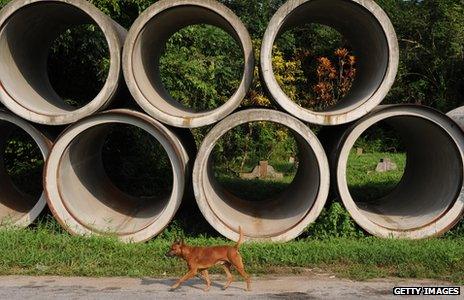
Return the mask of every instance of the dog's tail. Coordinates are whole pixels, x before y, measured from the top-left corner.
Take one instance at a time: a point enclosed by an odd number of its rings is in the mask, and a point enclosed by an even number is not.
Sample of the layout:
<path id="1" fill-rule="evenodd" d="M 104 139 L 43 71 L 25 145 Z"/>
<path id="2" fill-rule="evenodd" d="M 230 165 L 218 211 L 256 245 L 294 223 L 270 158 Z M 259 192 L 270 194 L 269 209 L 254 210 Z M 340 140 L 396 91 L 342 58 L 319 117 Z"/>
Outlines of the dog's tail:
<path id="1" fill-rule="evenodd" d="M 243 231 L 241 226 L 239 226 L 239 241 L 238 239 L 236 246 L 234 247 L 238 250 L 243 242 Z"/>

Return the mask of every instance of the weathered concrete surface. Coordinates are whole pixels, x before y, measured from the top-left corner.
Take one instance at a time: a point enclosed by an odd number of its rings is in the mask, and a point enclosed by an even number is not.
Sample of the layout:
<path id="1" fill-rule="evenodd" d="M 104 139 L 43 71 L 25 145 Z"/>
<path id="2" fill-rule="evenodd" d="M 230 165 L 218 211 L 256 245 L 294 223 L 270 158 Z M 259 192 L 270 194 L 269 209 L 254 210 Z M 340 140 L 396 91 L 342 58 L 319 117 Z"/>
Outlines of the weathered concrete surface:
<path id="1" fill-rule="evenodd" d="M 131 93 L 140 106 L 149 114 L 160 121 L 173 126 L 185 128 L 194 128 L 213 124 L 230 114 L 238 107 L 248 91 L 253 79 L 254 63 L 254 56 L 251 39 L 247 30 L 238 17 L 229 9 L 216 1 L 208 0 L 163 0 L 155 3 L 142 13 L 133 24 L 129 32 L 124 46 L 123 63 L 124 76 Z M 209 24 L 222 29 L 233 37 L 243 51 L 244 59 L 243 73 L 240 85 L 231 98 L 223 105 L 213 110 L 198 112 L 185 107 L 172 97 L 163 85 L 160 77 L 159 60 L 165 49 L 165 44 L 174 33 L 187 26 L 197 24 Z"/>
<path id="2" fill-rule="evenodd" d="M 123 241 L 128 242 L 138 242 L 147 240 L 161 232 L 170 222 L 181 204 L 190 176 L 189 153 L 177 135 L 156 120 L 142 113 L 124 109 L 104 112 L 82 120 L 67 129 L 57 140 L 50 154 L 49 159 L 45 167 L 44 185 L 49 206 L 55 217 L 69 232 L 80 235 L 97 234 L 113 234 Z M 173 174 L 172 193 L 163 199 L 155 196 L 138 198 L 124 193 L 114 186 L 105 171 L 102 161 L 102 148 L 105 138 L 114 124 L 127 124 L 143 129 L 154 137 L 162 146 L 170 159 Z"/>
<path id="3" fill-rule="evenodd" d="M 108 106 L 116 94 L 122 78 L 121 56 L 126 30 L 86 0 L 13 0 L 0 11 L 0 78 L 0 100 L 5 106 L 16 114 L 33 122 L 50 125 L 56 125 L 69 124 L 103 109 Z M 55 39 L 68 28 L 83 24 L 94 24 L 100 28 L 105 35 L 109 50 L 110 58 L 110 66 L 105 85 L 97 96 L 86 105 L 80 108 L 71 107 L 56 93 L 50 83 L 47 71 L 47 62 L 49 50 Z"/>
<path id="4" fill-rule="evenodd" d="M 353 0 L 349 1 L 329 0 L 320 1 L 316 0 L 290 0 L 283 5 L 272 18 L 265 33 L 262 44 L 260 66 L 263 81 L 272 99 L 283 109 L 302 120 L 315 124 L 326 125 L 335 125 L 348 123 L 360 118 L 375 108 L 386 96 L 395 80 L 399 59 L 398 43 L 395 31 L 386 13 L 373 0 Z M 356 79 L 350 92 L 339 104 L 324 111 L 318 112 L 302 108 L 288 97 L 279 85 L 273 73 L 272 60 L 272 51 L 275 40 L 287 30 L 300 24 L 317 23 L 329 26 L 337 30 L 351 43 L 358 59 Z"/>
<path id="5" fill-rule="evenodd" d="M 4 110 L 0 109 L 0 226 L 6 226 L 25 227 L 29 225 L 36 219 L 46 206 L 45 195 L 42 193 L 38 199 L 28 195 L 15 186 L 8 174 L 4 165 L 4 152 L 7 140 L 12 137 L 14 130 L 19 128 L 30 136 L 36 144 L 45 161 L 53 144 L 50 140 L 30 124 L 18 117 Z"/>
<path id="6" fill-rule="evenodd" d="M 464 106 L 463 106 L 449 112 L 447 115 L 449 117 L 454 121 L 460 126 L 460 128 L 464 130 Z"/>
<path id="7" fill-rule="evenodd" d="M 192 280 L 175 292 L 169 292 L 170 285 L 174 283 L 176 279 L 130 278 L 73 278 L 51 277 L 20 277 L 16 276 L 0 277 L 0 298 L 5 299 L 69 299 L 152 299 L 253 299 L 339 299 L 343 300 L 352 299 L 399 299 L 391 294 L 394 286 L 420 286 L 424 287 L 437 286 L 454 286 L 449 283 L 426 280 L 410 280 L 392 279 L 358 282 L 338 279 L 334 277 L 325 275 L 308 276 L 272 277 L 253 278 L 253 289 L 250 293 L 243 291 L 243 282 L 236 282 L 226 291 L 220 290 L 225 281 L 223 277 L 214 276 L 212 289 L 207 293 L 203 292 L 204 283 L 199 279 Z M 458 297 L 447 296 L 447 297 L 433 296 L 433 299 L 461 299 Z M 406 297 L 400 299 L 418 299 L 418 297 Z"/>
<path id="8" fill-rule="evenodd" d="M 238 240 L 238 225 L 242 226 L 246 239 L 276 241 L 287 241 L 295 238 L 302 233 L 304 229 L 318 217 L 327 199 L 329 188 L 329 167 L 326 155 L 318 139 L 307 126 L 292 116 L 278 111 L 263 109 L 252 109 L 232 114 L 215 126 L 208 134 L 202 144 L 195 162 L 193 173 L 193 183 L 196 199 L 200 209 L 208 222 L 220 233 L 229 239 Z M 224 189 L 215 177 L 213 169 L 212 152 L 219 139 L 233 128 L 251 122 L 270 122 L 282 125 L 290 129 L 296 140 L 299 148 L 299 165 L 297 173 L 293 182 L 286 190 L 270 199 L 259 201 L 250 201 L 246 199 L 240 199 Z"/>
<path id="9" fill-rule="evenodd" d="M 367 116 L 349 126 L 340 134 L 340 138 L 329 155 L 332 165 L 334 186 L 348 211 L 356 222 L 369 233 L 380 237 L 389 238 L 393 237 L 400 238 L 418 239 L 441 235 L 446 232 L 459 222 L 464 212 L 463 180 L 464 176 L 464 134 L 455 123 L 444 115 L 430 108 L 410 105 L 392 105 L 390 106 L 380 106 Z M 398 134 L 406 148 L 407 154 L 407 165 L 402 179 L 395 189 L 380 199 L 374 199 L 368 202 L 360 202 L 353 198 L 348 188 L 347 175 L 348 157 L 358 138 L 369 128 L 381 122 L 390 125 Z"/>

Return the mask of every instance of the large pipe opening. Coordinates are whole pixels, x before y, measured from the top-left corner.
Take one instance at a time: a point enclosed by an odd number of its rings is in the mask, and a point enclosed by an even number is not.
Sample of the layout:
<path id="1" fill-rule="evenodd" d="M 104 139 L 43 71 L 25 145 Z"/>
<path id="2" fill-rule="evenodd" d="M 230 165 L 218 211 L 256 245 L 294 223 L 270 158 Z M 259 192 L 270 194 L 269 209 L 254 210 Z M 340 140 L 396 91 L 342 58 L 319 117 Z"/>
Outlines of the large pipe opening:
<path id="1" fill-rule="evenodd" d="M 140 113 L 124 110 L 105 113 L 83 120 L 66 131 L 58 140 L 52 152 L 46 168 L 46 189 L 50 206 L 55 216 L 66 229 L 75 234 L 86 234 L 90 233 L 114 235 L 124 241 L 138 242 L 147 240 L 159 233 L 169 223 L 179 207 L 183 196 L 188 174 L 188 158 L 184 148 L 176 136 L 159 123 Z M 132 144 L 131 149 L 126 149 L 128 141 Z M 104 155 L 112 155 L 113 161 Z M 119 151 L 119 154 L 109 152 Z"/>
<path id="2" fill-rule="evenodd" d="M 193 176 L 195 195 L 200 208 L 207 221 L 219 232 L 228 238 L 233 240 L 238 238 L 238 225 L 242 226 L 246 239 L 281 241 L 287 241 L 295 238 L 303 232 L 306 227 L 318 217 L 327 199 L 329 186 L 329 175 L 327 159 L 321 145 L 310 129 L 289 115 L 274 111 L 257 109 L 244 111 L 229 116 L 212 129 L 205 139 L 200 149 L 194 168 Z M 292 183 L 283 191 L 264 200 L 256 201 L 244 196 L 240 197 L 228 191 L 217 179 L 213 169 L 214 163 L 212 156 L 213 149 L 220 138 L 226 133 L 236 127 L 251 122 L 270 122 L 285 126 L 293 135 L 298 145 L 299 161 L 298 170 Z"/>
<path id="3" fill-rule="evenodd" d="M 373 109 L 383 100 L 393 83 L 397 72 L 399 58 L 397 38 L 393 26 L 384 11 L 373 1 L 363 1 L 317 0 L 290 0 L 278 10 L 270 22 L 264 37 L 261 50 L 261 70 L 265 84 L 271 96 L 281 107 L 295 116 L 305 121 L 322 125 L 334 125 L 348 123 L 361 117 Z M 289 98 L 279 85 L 274 75 L 272 63 L 272 51 L 276 39 L 287 30 L 309 23 L 325 25 L 337 30 L 350 44 L 355 49 L 358 60 L 357 67 L 357 75 L 348 94 L 336 104 L 321 111 L 314 111 L 300 107 Z"/>
<path id="4" fill-rule="evenodd" d="M 390 106 L 379 109 L 350 127 L 346 133 L 338 154 L 337 169 L 337 186 L 341 199 L 356 222 L 368 232 L 381 237 L 396 237 L 418 239 L 442 234 L 453 227 L 462 216 L 464 204 L 462 200 L 463 182 L 463 152 L 464 138 L 459 128 L 450 120 L 436 111 L 426 108 L 407 106 Z M 407 159 L 403 177 L 396 187 L 384 196 L 378 199 L 363 200 L 354 198 L 348 187 L 347 178 L 348 158 L 356 141 L 367 129 L 382 123 L 388 124 L 398 133 L 406 150 Z"/>
<path id="5" fill-rule="evenodd" d="M 42 173 L 43 163 L 47 157 L 52 143 L 38 131 L 26 122 L 17 117 L 0 110 L 0 226 L 26 227 L 30 224 L 37 218 L 44 208 L 46 204 L 42 189 Z"/>
<path id="6" fill-rule="evenodd" d="M 32 1 L 21 0 L 13 1 L 4 7 L 0 15 L 0 63 L 3 67 L 0 72 L 0 98 L 4 105 L 18 115 L 33 122 L 50 125 L 69 124 L 104 108 L 110 103 L 118 88 L 121 72 L 120 60 L 125 30 L 87 1 L 76 0 L 66 1 Z M 110 63 L 107 76 L 103 86 L 95 97 L 82 105 L 73 105 L 63 94 L 59 95 L 51 83 L 48 65 L 50 51 L 56 39 L 65 32 L 85 25 L 94 26 L 103 33 L 107 46 Z"/>
<path id="7" fill-rule="evenodd" d="M 161 121 L 170 125 L 186 128 L 195 128 L 215 123 L 225 117 L 237 108 L 245 96 L 252 82 L 254 63 L 251 39 L 245 27 L 234 13 L 223 5 L 215 2 L 195 0 L 185 1 L 168 1 L 164 0 L 156 3 L 150 7 L 137 19 L 129 32 L 124 49 L 124 74 L 130 90 L 133 96 L 143 109 L 152 116 Z M 184 106 L 171 96 L 163 84 L 160 72 L 160 60 L 166 48 L 166 43 L 173 34 L 189 25 L 203 24 L 215 26 L 225 31 L 237 42 L 243 52 L 243 72 L 240 84 L 234 94 L 222 105 L 212 110 L 202 111 L 196 111 Z"/>

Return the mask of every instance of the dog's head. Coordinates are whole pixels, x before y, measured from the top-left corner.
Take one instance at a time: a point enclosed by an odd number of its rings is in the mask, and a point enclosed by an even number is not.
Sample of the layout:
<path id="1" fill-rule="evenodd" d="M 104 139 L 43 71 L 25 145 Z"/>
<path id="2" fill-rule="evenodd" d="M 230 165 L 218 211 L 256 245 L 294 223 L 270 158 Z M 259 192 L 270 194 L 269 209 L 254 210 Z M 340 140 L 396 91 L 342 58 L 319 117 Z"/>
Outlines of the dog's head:
<path id="1" fill-rule="evenodd" d="M 170 249 L 166 254 L 166 256 L 171 257 L 178 257 L 182 255 L 182 249 L 184 245 L 184 241 L 182 240 L 177 240 L 172 244 Z"/>

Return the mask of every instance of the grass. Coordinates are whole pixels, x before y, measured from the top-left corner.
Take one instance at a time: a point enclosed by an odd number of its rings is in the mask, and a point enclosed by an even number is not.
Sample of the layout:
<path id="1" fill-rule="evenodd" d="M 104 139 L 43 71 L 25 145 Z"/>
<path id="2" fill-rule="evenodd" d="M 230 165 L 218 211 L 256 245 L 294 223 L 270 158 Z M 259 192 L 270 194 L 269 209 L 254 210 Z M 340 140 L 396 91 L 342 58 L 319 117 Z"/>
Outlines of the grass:
<path id="1" fill-rule="evenodd" d="M 366 153 L 362 155 L 357 155 L 356 153 L 352 152 L 349 157 L 347 169 L 347 181 L 353 198 L 357 201 L 367 201 L 380 198 L 395 188 L 402 178 L 406 164 L 406 154 L 402 153 Z M 380 160 L 387 158 L 397 165 L 397 169 L 386 173 L 379 173 L 375 171 Z"/>
<path id="2" fill-rule="evenodd" d="M 445 237 L 420 241 L 384 240 L 356 233 L 361 230 L 355 227 L 341 205 L 335 202 L 328 207 L 315 224 L 299 240 L 283 244 L 275 243 L 252 243 L 243 245 L 241 250 L 248 270 L 251 274 L 258 275 L 277 273 L 301 273 L 314 267 L 339 276 L 359 280 L 391 277 L 442 280 L 464 285 L 464 236 L 462 227 Z M 139 244 L 124 244 L 109 237 L 77 237 L 69 235 L 50 217 L 44 218 L 33 227 L 25 229 L 0 229 L 0 275 L 36 275 L 91 276 L 99 277 L 108 276 L 149 277 L 177 276 L 185 272 L 185 263 L 177 259 L 169 259 L 164 256 L 175 237 L 182 235 L 187 237 L 186 241 L 190 244 L 200 246 L 223 244 L 231 244 L 231 242 L 219 237 L 190 214 L 190 224 L 181 218 L 172 223 L 160 236 L 147 243 Z M 387 154 L 378 153 L 359 156 L 353 154 L 350 159 L 348 177 L 353 193 L 368 193 L 369 197 L 376 197 L 390 189 L 400 180 L 405 164 L 405 156 L 401 154 Z M 286 174 L 284 181 L 280 183 L 269 181 L 228 181 L 236 191 L 270 189 L 271 194 L 289 182 L 290 175 Z M 373 172 L 379 160 L 387 156 L 398 164 L 398 171 L 380 174 Z M 355 234 L 340 234 L 354 229 Z M 213 273 L 222 273 L 221 269 L 213 269 Z M 363 184 L 369 181 L 370 185 L 366 188 Z M 188 233 L 187 228 L 194 228 Z"/>
<path id="3" fill-rule="evenodd" d="M 464 238 L 417 241 L 383 240 L 370 237 L 361 239 L 329 239 L 325 240 L 307 239 L 282 244 L 260 243 L 245 244 L 241 250 L 249 272 L 255 275 L 284 272 L 299 273 L 304 269 L 318 267 L 340 276 L 361 280 L 384 277 L 419 278 L 430 278 L 449 281 L 460 284 L 464 283 Z M 0 275 L 51 275 L 74 276 L 118 276 L 141 277 L 178 276 L 185 271 L 185 263 L 177 259 L 168 259 L 163 255 L 168 251 L 171 240 L 167 238 L 158 238 L 144 244 L 124 244 L 110 238 L 96 237 L 75 237 L 63 232 L 52 220 L 38 225 L 35 229 L 0 231 L 0 252 L 2 256 L 0 263 Z M 188 238 L 187 243 L 194 245 L 211 245 L 232 243 L 220 238 L 200 238 Z M 215 269 L 215 273 L 221 270 Z"/>

